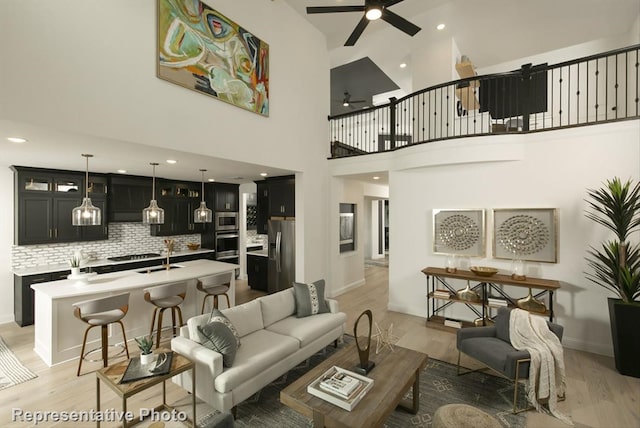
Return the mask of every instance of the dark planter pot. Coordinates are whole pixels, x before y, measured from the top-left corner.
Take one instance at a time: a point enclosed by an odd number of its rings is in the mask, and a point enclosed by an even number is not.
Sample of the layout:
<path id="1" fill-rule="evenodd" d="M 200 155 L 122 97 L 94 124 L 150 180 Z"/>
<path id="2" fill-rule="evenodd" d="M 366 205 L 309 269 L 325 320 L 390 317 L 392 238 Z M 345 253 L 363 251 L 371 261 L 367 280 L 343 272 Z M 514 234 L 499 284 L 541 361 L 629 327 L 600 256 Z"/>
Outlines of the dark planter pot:
<path id="1" fill-rule="evenodd" d="M 638 378 L 640 377 L 640 304 L 636 303 L 632 304 L 624 303 L 619 299 L 609 298 L 608 301 L 615 361 L 616 368 L 621 374 Z"/>

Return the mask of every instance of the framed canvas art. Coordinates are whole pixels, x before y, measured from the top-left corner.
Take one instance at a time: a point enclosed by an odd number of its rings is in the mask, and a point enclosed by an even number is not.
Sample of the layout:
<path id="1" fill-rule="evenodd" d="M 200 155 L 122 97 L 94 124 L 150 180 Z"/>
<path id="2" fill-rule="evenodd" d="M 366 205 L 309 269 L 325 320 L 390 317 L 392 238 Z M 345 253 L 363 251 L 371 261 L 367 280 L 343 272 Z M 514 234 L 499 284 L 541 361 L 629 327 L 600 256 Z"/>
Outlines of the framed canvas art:
<path id="1" fill-rule="evenodd" d="M 158 0 L 158 39 L 157 74 L 159 78 L 210 96 L 264 116 L 269 116 L 269 45 L 230 19 L 199 0 Z"/>
<path id="2" fill-rule="evenodd" d="M 532 208 L 530 209 L 493 209 L 494 228 L 493 245 L 493 258 L 512 259 L 553 263 L 557 263 L 557 230 L 556 209 Z"/>
<path id="3" fill-rule="evenodd" d="M 433 250 L 435 254 L 459 255 L 480 257 L 485 255 L 485 221 L 484 210 L 480 209 L 448 210 L 440 209 L 433 209 Z"/>

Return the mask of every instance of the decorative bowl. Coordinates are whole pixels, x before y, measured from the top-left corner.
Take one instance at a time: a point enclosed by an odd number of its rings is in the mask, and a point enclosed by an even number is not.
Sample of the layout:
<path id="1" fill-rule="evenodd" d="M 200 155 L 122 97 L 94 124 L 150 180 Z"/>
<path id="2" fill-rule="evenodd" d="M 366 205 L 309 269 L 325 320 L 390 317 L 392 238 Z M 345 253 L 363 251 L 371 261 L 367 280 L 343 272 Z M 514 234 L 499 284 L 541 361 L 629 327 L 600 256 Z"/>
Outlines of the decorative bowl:
<path id="1" fill-rule="evenodd" d="M 488 277 L 490 277 L 496 274 L 499 270 L 495 268 L 490 267 L 478 266 L 470 266 L 470 271 L 479 276 Z"/>
<path id="2" fill-rule="evenodd" d="M 199 249 L 200 245 L 201 244 L 195 243 L 187 243 L 187 246 L 189 250 L 195 250 Z"/>

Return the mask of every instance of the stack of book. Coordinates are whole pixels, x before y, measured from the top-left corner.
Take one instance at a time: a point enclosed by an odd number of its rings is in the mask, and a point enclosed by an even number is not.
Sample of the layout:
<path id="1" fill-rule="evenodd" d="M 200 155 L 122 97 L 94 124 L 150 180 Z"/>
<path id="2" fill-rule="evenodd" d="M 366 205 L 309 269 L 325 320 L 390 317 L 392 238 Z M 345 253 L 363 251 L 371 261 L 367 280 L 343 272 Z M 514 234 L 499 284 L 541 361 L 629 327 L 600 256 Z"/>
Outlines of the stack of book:
<path id="1" fill-rule="evenodd" d="M 493 297 L 488 297 L 487 299 L 487 303 L 492 306 L 507 306 L 508 304 L 507 300 L 503 298 Z"/>
<path id="2" fill-rule="evenodd" d="M 351 411 L 373 385 L 373 379 L 334 366 L 317 379 L 307 387 L 307 392 L 338 406 L 346 410 Z"/>
<path id="3" fill-rule="evenodd" d="M 457 320 L 449 319 L 448 318 L 444 320 L 444 325 L 450 327 L 457 328 L 461 328 L 462 326 L 462 322 Z"/>
<path id="4" fill-rule="evenodd" d="M 434 298 L 443 299 L 450 299 L 451 295 L 448 290 L 442 289 L 436 289 L 435 291 L 434 289 L 433 296 Z"/>

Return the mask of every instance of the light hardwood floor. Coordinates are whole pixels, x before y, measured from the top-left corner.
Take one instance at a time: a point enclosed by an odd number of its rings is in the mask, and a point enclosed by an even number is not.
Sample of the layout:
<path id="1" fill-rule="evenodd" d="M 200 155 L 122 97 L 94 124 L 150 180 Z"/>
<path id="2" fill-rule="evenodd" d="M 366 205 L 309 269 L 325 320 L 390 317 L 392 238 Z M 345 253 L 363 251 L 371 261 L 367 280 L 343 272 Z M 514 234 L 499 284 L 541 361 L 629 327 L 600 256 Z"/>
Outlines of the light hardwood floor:
<path id="1" fill-rule="evenodd" d="M 611 358 L 565 348 L 565 361 L 567 369 L 567 400 L 560 403 L 560 410 L 572 416 L 576 427 L 613 428 L 640 428 L 640 380 L 620 375 L 616 372 Z M 33 351 L 33 327 L 20 328 L 14 323 L 0 324 L 0 335 L 23 363 L 39 376 L 34 380 L 0 391 L 0 426 L 34 426 L 33 422 L 11 423 L 12 407 L 28 411 L 61 411 L 84 410 L 96 408 L 95 375 L 91 373 L 79 377 L 75 376 L 77 361 L 67 362 L 51 368 L 47 367 Z M 368 265 L 365 270 L 366 282 L 363 286 L 337 297 L 341 310 L 347 313 L 347 332 L 352 334 L 356 318 L 366 309 L 372 309 L 374 320 L 384 329 L 393 324 L 392 332 L 398 339 L 397 344 L 429 354 L 433 358 L 455 363 L 458 355 L 455 346 L 455 334 L 426 327 L 424 318 L 387 311 L 388 291 L 388 268 Z M 159 404 L 161 390 L 159 386 L 139 394 L 128 402 L 128 409 L 148 408 Z M 562 422 L 550 416 L 531 411 L 526 413 L 528 427 L 567 427 Z M 264 293 L 251 290 L 244 281 L 237 281 L 236 302 L 241 303 L 251 300 Z M 121 410 L 121 403 L 112 392 L 102 387 L 102 409 Z M 186 397 L 185 391 L 169 382 L 167 386 L 168 402 Z M 37 425 L 62 427 L 73 426 L 83 427 L 87 424 L 79 424 L 47 422 Z M 83 365 L 83 371 L 98 367 L 97 363 Z M 134 356 L 138 352 L 134 343 L 130 340 L 130 350 Z M 463 365 L 474 367 L 474 361 L 463 358 Z M 109 427 L 117 424 L 102 424 Z"/>

